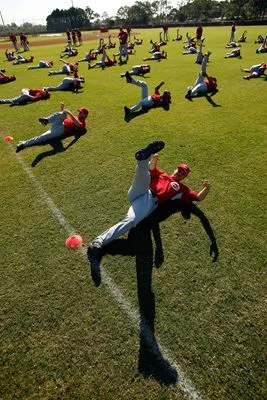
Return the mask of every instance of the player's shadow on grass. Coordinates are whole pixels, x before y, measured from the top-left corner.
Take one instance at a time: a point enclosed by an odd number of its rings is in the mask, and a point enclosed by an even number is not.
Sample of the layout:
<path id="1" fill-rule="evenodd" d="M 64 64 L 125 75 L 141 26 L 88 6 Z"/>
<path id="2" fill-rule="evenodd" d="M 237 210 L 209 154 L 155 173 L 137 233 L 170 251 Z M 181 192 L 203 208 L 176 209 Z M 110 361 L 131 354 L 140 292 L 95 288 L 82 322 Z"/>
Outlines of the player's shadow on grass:
<path id="1" fill-rule="evenodd" d="M 147 113 L 156 108 L 164 109 L 165 111 L 169 111 L 170 107 L 168 103 L 167 105 L 166 105 L 159 107 L 153 107 L 149 108 L 143 107 L 141 110 L 137 111 L 134 112 L 130 114 L 126 114 L 124 118 L 125 122 L 129 123 L 131 120 L 137 117 Z"/>
<path id="2" fill-rule="evenodd" d="M 147 218 L 130 231 L 127 239 L 118 239 L 105 246 L 103 250 L 103 255 L 107 254 L 114 255 L 135 256 L 136 264 L 137 288 L 140 316 L 140 342 L 138 366 L 139 372 L 145 377 L 152 377 L 161 383 L 167 385 L 176 384 L 179 380 L 178 372 L 163 353 L 159 345 L 155 336 L 155 320 L 156 316 L 155 307 L 155 297 L 152 288 L 152 274 L 153 264 L 159 268 L 163 263 L 164 259 L 164 255 L 161 238 L 159 223 L 178 211 L 180 211 L 184 218 L 188 219 L 193 215 L 197 216 L 200 220 L 211 241 L 210 250 L 210 254 L 215 262 L 219 254 L 214 233 L 208 220 L 204 213 L 194 205 L 186 205 L 179 200 L 174 201 L 169 201 L 159 207 Z M 152 231 L 155 243 L 155 251 L 153 255 Z"/>
<path id="3" fill-rule="evenodd" d="M 37 146 L 47 145 L 49 145 L 48 144 L 52 146 L 52 150 L 45 151 L 37 155 L 35 159 L 33 161 L 31 165 L 33 167 L 34 167 L 45 158 L 51 156 L 55 155 L 55 154 L 64 152 L 69 148 L 75 144 L 80 138 L 82 136 L 87 132 L 85 130 L 85 132 L 73 135 L 71 135 L 75 137 L 73 139 L 65 148 L 62 142 L 62 138 L 60 139 L 56 139 L 45 142 Z M 65 136 L 68 137 L 70 136 Z"/>

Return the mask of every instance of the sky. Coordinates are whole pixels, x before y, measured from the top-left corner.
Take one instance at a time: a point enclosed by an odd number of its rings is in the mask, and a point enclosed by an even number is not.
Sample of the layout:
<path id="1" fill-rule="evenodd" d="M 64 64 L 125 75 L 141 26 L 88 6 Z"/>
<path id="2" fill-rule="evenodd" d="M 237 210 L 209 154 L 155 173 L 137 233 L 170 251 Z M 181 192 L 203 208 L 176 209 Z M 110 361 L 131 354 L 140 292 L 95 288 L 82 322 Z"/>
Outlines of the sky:
<path id="1" fill-rule="evenodd" d="M 136 0 L 4 0 L 0 2 L 0 10 L 5 24 L 9 24 L 14 21 L 18 26 L 24 22 L 28 22 L 37 24 L 41 23 L 46 24 L 46 17 L 55 9 L 68 9 L 73 6 L 79 8 L 85 9 L 87 6 L 100 15 L 100 16 L 106 11 L 110 17 L 116 15 L 118 9 L 122 6 L 132 6 Z M 0 22 L 2 25 L 2 19 Z"/>

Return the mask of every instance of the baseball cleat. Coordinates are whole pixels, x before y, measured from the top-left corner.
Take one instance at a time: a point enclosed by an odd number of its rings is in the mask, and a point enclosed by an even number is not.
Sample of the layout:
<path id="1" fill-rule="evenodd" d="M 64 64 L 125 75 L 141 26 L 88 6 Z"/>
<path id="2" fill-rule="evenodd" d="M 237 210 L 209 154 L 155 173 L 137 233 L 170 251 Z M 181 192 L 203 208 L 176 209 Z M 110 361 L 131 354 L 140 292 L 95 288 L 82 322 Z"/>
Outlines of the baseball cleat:
<path id="1" fill-rule="evenodd" d="M 129 72 L 127 71 L 125 74 L 125 76 L 127 83 L 131 83 L 132 81 L 132 77 L 131 77 Z"/>
<path id="2" fill-rule="evenodd" d="M 148 159 L 151 155 L 156 153 L 160 151 L 164 148 L 165 144 L 163 141 L 155 141 L 151 143 L 145 148 L 140 150 L 135 153 L 135 159 L 139 161 Z"/>
<path id="3" fill-rule="evenodd" d="M 47 118 L 39 118 L 39 122 L 43 125 L 47 125 L 49 122 Z"/>
<path id="4" fill-rule="evenodd" d="M 101 273 L 100 266 L 102 257 L 102 253 L 100 244 L 96 243 L 91 243 L 88 248 L 87 253 L 88 261 L 91 267 L 91 276 L 94 283 L 97 288 L 101 283 Z"/>
<path id="5" fill-rule="evenodd" d="M 24 149 L 25 147 L 24 142 L 19 142 L 19 143 L 16 148 L 16 153 L 17 153 Z"/>

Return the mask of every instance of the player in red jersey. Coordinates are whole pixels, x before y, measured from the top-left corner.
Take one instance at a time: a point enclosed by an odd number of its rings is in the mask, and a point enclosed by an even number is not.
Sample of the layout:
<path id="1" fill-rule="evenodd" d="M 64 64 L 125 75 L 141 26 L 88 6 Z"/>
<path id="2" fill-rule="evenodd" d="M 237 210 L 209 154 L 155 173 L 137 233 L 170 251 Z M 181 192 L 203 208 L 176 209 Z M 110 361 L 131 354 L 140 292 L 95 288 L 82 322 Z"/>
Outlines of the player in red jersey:
<path id="1" fill-rule="evenodd" d="M 125 59 L 128 59 L 128 35 L 126 31 L 125 32 L 121 26 L 118 36 L 120 45 L 119 47 L 120 53 L 120 61 L 121 61 L 123 56 L 127 58 Z"/>
<path id="2" fill-rule="evenodd" d="M 168 107 L 171 102 L 171 95 L 169 91 L 164 91 L 162 95 L 160 94 L 159 89 L 166 83 L 162 81 L 159 85 L 155 87 L 153 95 L 149 96 L 148 93 L 148 87 L 145 81 L 136 80 L 132 78 L 128 71 L 125 74 L 127 83 L 133 84 L 141 88 L 141 100 L 137 104 L 130 108 L 124 106 L 125 115 L 129 115 L 137 110 L 141 108 L 147 109 L 157 107 Z"/>
<path id="3" fill-rule="evenodd" d="M 10 99 L 4 99 L 0 100 L 0 104 L 10 104 L 10 106 L 20 105 L 24 105 L 30 102 L 35 102 L 41 100 L 45 100 L 50 98 L 50 95 L 47 90 L 41 89 L 29 89 L 25 88 L 21 90 L 21 94 L 18 96 L 14 98 Z"/>
<path id="4" fill-rule="evenodd" d="M 39 122 L 44 125 L 51 124 L 51 129 L 46 132 L 40 136 L 34 137 L 28 140 L 19 142 L 16 149 L 17 153 L 26 148 L 27 147 L 35 146 L 54 139 L 66 137 L 70 135 L 80 133 L 80 134 L 84 133 L 86 126 L 86 119 L 88 115 L 89 111 L 87 108 L 82 108 L 78 109 L 78 115 L 76 116 L 68 110 L 64 108 L 64 103 L 60 103 L 60 112 L 57 112 L 46 118 L 39 118 Z"/>
<path id="5" fill-rule="evenodd" d="M 266 63 L 261 62 L 263 63 L 259 64 L 253 66 L 248 69 L 242 69 L 242 71 L 247 72 L 251 75 L 245 76 L 242 78 L 248 80 L 255 78 L 262 77 L 266 77 L 265 71 L 266 69 Z"/>
<path id="6" fill-rule="evenodd" d="M 19 50 L 17 43 L 17 39 L 15 35 L 14 36 L 13 32 L 10 32 L 9 39 L 12 43 L 16 52 L 20 51 Z"/>
<path id="7" fill-rule="evenodd" d="M 149 143 L 147 147 L 136 152 L 135 156 L 137 163 L 134 179 L 128 193 L 128 198 L 131 205 L 124 219 L 113 226 L 98 236 L 93 241 L 89 246 L 88 251 L 88 260 L 91 266 L 91 274 L 96 287 L 101 283 L 100 263 L 101 259 L 101 249 L 107 244 L 126 233 L 149 215 L 161 204 L 168 200 L 180 199 L 185 202 L 190 203 L 194 201 L 200 201 L 204 200 L 209 192 L 211 185 L 208 181 L 203 181 L 203 188 L 198 192 L 194 191 L 180 182 L 190 173 L 190 168 L 185 164 L 179 164 L 175 169 L 171 175 L 162 170 L 157 168 L 158 158 L 158 152 L 164 148 L 164 142 L 160 141 Z"/>
<path id="8" fill-rule="evenodd" d="M 192 86 L 188 87 L 188 91 L 186 95 L 184 96 L 189 100 L 191 100 L 193 96 L 194 97 L 206 95 L 209 93 L 215 94 L 218 90 L 217 89 L 217 80 L 215 77 L 209 76 L 207 75 L 206 70 L 209 55 L 207 52 L 203 57 L 203 59 L 201 67 L 201 71 L 196 81 L 194 86 Z"/>
<path id="9" fill-rule="evenodd" d="M 0 73 L 0 84 L 3 84 L 11 82 L 17 79 L 16 78 L 14 75 L 6 75 L 3 71 L 5 70 L 1 70 Z"/>

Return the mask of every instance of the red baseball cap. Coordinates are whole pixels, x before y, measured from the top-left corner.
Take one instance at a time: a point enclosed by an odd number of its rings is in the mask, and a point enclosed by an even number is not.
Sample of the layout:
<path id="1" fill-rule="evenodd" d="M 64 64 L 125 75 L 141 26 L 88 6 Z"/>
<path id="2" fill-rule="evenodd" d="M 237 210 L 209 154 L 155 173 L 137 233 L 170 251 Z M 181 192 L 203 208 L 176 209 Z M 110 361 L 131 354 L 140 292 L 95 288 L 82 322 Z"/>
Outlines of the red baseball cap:
<path id="1" fill-rule="evenodd" d="M 191 171 L 188 165 L 187 165 L 183 163 L 181 164 L 180 164 L 176 167 L 179 168 L 183 169 L 183 170 L 186 174 L 187 176 Z"/>
<path id="2" fill-rule="evenodd" d="M 78 111 L 83 113 L 87 115 L 88 115 L 89 111 L 87 108 L 83 107 L 83 108 L 78 109 Z"/>

